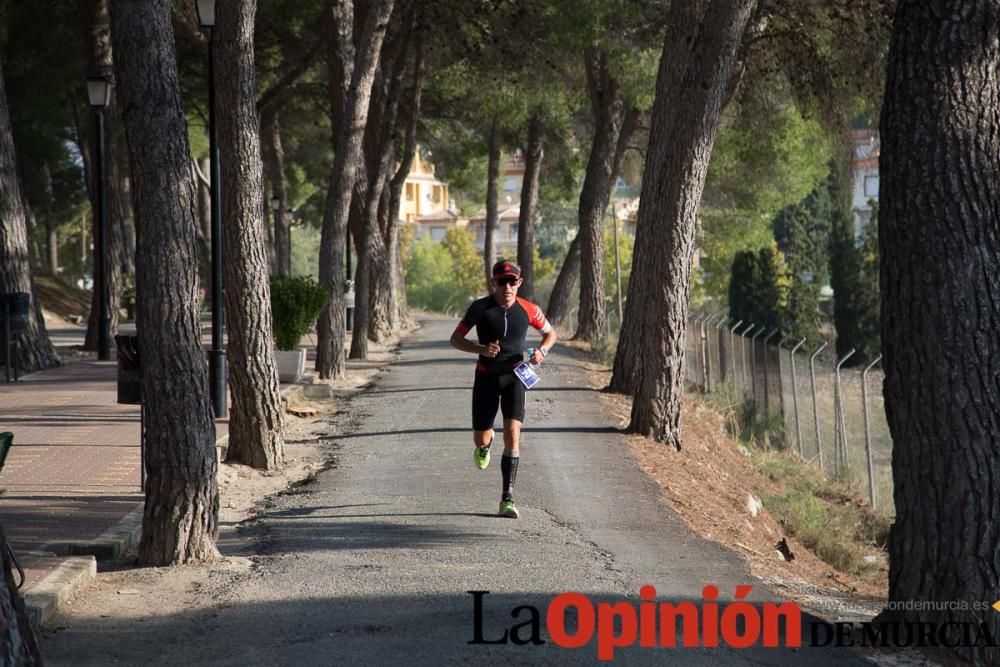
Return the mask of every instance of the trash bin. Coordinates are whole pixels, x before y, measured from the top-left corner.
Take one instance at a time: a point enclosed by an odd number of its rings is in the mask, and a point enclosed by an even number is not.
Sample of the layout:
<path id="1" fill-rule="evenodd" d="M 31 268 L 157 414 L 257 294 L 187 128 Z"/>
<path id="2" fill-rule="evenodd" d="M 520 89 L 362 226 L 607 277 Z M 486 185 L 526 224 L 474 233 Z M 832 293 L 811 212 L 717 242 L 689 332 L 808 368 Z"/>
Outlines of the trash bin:
<path id="1" fill-rule="evenodd" d="M 120 334 L 115 336 L 115 341 L 117 348 L 118 371 L 117 376 L 117 402 L 121 404 L 141 404 L 141 369 L 139 355 L 138 336 L 134 335 Z"/>
<path id="2" fill-rule="evenodd" d="M 355 302 L 355 297 L 354 280 L 347 280 L 345 288 L 346 323 L 346 331 L 353 331 L 353 322 Z"/>

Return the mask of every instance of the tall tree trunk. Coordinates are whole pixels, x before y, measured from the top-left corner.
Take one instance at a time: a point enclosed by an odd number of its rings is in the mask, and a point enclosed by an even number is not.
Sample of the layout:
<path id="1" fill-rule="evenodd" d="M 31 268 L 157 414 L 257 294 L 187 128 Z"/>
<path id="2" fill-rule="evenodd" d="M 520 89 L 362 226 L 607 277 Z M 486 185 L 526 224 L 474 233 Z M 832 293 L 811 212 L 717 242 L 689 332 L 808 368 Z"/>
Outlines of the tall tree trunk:
<path id="1" fill-rule="evenodd" d="M 215 39 L 217 105 L 229 111 L 219 116 L 219 139 L 222 193 L 225 310 L 228 335 L 227 351 L 232 404 L 229 425 L 228 461 L 268 470 L 276 469 L 283 464 L 283 416 L 276 365 L 274 361 L 268 261 L 262 225 L 264 206 L 262 169 L 256 103 L 253 37 L 256 0 L 229 0 L 219 5 L 219 27 Z"/>
<path id="2" fill-rule="evenodd" d="M 275 267 L 277 275 L 291 275 L 291 258 L 290 227 L 287 215 L 288 203 L 288 187 L 284 164 L 284 153 L 281 137 L 281 131 L 278 113 L 275 111 L 264 115 L 262 126 L 265 136 L 265 146 L 264 155 L 268 178 L 272 190 L 269 197 L 265 195 L 264 200 L 268 207 L 272 198 L 278 199 L 278 211 L 273 211 L 274 219 L 274 235 Z"/>
<path id="3" fill-rule="evenodd" d="M 410 39 L 407 27 L 412 25 L 411 15 L 398 21 L 393 35 L 386 39 L 381 60 L 383 65 L 373 92 L 365 145 L 368 169 L 368 186 L 366 192 L 362 234 L 358 262 L 359 278 L 356 288 L 355 322 L 350 357 L 358 359 L 367 358 L 367 340 L 381 341 L 391 333 L 389 318 L 391 314 L 391 272 L 380 211 L 385 212 L 382 196 L 391 174 L 395 156 L 394 146 L 396 130 L 396 121 L 401 100 Z"/>
<path id="4" fill-rule="evenodd" d="M 39 303 L 35 297 L 34 282 L 30 267 L 27 229 L 26 210 L 17 173 L 17 163 L 2 71 L 0 66 L 0 293 L 18 292 L 31 294 L 32 304 L 29 313 L 27 333 L 22 338 L 19 348 L 19 368 L 30 371 L 43 369 L 58 365 L 59 359 L 49 339 Z"/>
<path id="5" fill-rule="evenodd" d="M 52 276 L 57 276 L 59 271 L 58 248 L 58 231 L 54 219 L 46 218 L 45 226 L 46 228 L 46 268 Z"/>
<path id="6" fill-rule="evenodd" d="M 111 335 L 117 331 L 123 284 L 122 256 L 124 203 L 121 191 L 119 173 L 124 157 L 120 150 L 121 143 L 118 139 L 120 118 L 120 106 L 113 86 L 110 102 L 103 110 L 104 135 L 103 152 L 107 222 L 107 247 L 103 251 L 107 256 L 107 270 L 108 310 L 111 320 Z M 88 68 L 113 80 L 113 51 L 111 42 L 108 0 L 81 0 L 80 10 L 84 21 Z M 98 188 L 101 175 L 95 172 L 93 159 L 96 149 L 96 132 L 87 131 L 84 135 L 85 141 L 95 148 L 83 153 L 91 205 L 96 225 L 98 218 Z M 84 347 L 89 350 L 97 350 L 100 319 L 98 296 L 96 284 L 92 296 Z M 91 108 L 87 117 L 91 117 L 90 128 L 95 127 L 97 111 Z"/>
<path id="7" fill-rule="evenodd" d="M 120 251 L 121 255 L 119 260 L 123 274 L 130 276 L 135 276 L 135 235 L 134 216 L 129 177 L 125 168 L 128 157 L 127 147 L 123 125 L 122 130 L 118 134 L 118 163 L 120 167 L 118 171 L 118 200 L 117 204 L 120 208 L 120 213 L 117 218 L 120 222 L 121 244 Z"/>
<path id="8" fill-rule="evenodd" d="M 1000 76 L 997 71 L 1000 17 L 995 4 L 972 1 L 904 0 L 897 10 L 888 57 L 886 90 L 881 119 L 879 239 L 885 406 L 893 442 L 892 462 L 896 516 L 890 538 L 889 601 L 964 601 L 968 610 L 940 604 L 914 610 L 902 605 L 887 614 L 895 620 L 936 623 L 951 650 L 978 665 L 1000 665 L 1000 649 L 983 645 L 983 630 L 1000 639 L 1000 614 L 990 608 L 974 609 L 973 601 L 994 602 L 1000 589 L 1000 524 L 996 521 L 1000 497 L 1000 458 L 997 447 L 1000 419 L 1000 308 L 1000 182 Z M 981 638 L 978 647 L 959 646 L 962 623 L 972 624 L 973 635 Z"/>
<path id="9" fill-rule="evenodd" d="M 212 277 L 211 264 L 211 186 L 210 178 L 211 170 L 211 160 L 207 157 L 196 163 L 197 169 L 196 187 L 197 197 L 197 234 L 199 266 L 199 274 L 206 293 L 210 294 Z"/>
<path id="10" fill-rule="evenodd" d="M 210 403 L 205 351 L 201 343 L 197 308 L 195 192 L 193 187 L 187 129 L 180 96 L 170 5 L 166 0 L 136 0 L 111 4 L 112 33 L 115 51 L 130 55 L 115 62 L 129 147 L 131 183 L 135 193 L 137 233 L 137 324 L 146 431 L 146 498 L 139 554 L 141 564 L 157 566 L 217 559 L 218 497 L 214 420 Z"/>
<path id="11" fill-rule="evenodd" d="M 573 289 L 580 270 L 580 238 L 579 233 L 571 243 L 550 297 L 546 314 L 550 322 L 557 327 L 562 325 L 569 311 Z M 625 115 L 618 137 L 613 160 L 611 176 L 606 186 L 609 199 L 639 116 L 639 111 L 631 107 Z"/>
<path id="12" fill-rule="evenodd" d="M 736 57 L 756 1 L 713 2 L 700 10 L 686 3 L 671 3 L 668 18 L 668 28 L 657 81 L 646 166 L 638 215 L 636 248 L 623 324 L 615 359 L 616 376 L 624 357 L 629 357 L 635 388 L 629 429 L 680 449 L 681 437 L 679 426 L 684 373 L 684 343 L 697 212 L 710 156 Z"/>
<path id="13" fill-rule="evenodd" d="M 424 76 L 423 22 L 417 22 L 415 39 L 415 58 L 406 125 L 403 155 L 389 187 L 390 194 L 388 215 L 389 232 L 386 243 L 390 256 L 390 265 L 392 269 L 392 291 L 396 305 L 395 330 L 406 320 L 407 314 L 406 307 L 405 276 L 403 268 L 403 259 L 401 255 L 399 230 L 400 226 L 399 214 L 403 189 L 416 152 L 416 137 L 417 121 L 419 117 Z"/>
<path id="14" fill-rule="evenodd" d="M 501 156 L 499 119 L 494 118 L 491 127 L 488 142 L 488 174 L 486 200 L 486 214 L 484 236 L 484 260 L 487 291 L 492 291 L 492 266 L 496 259 L 496 234 L 499 228 L 498 191 L 499 171 Z"/>
<path id="15" fill-rule="evenodd" d="M 523 281 L 519 294 L 528 299 L 534 299 L 533 249 L 534 251 L 534 221 L 536 216 L 541 165 L 543 157 L 543 125 L 540 109 L 531 116 L 529 123 L 527 147 L 525 153 L 525 171 L 521 194 L 518 229 L 517 261 L 521 268 Z"/>
<path id="16" fill-rule="evenodd" d="M 46 162 L 42 167 L 42 178 L 45 184 L 44 193 L 44 204 L 42 213 L 45 221 L 46 237 L 46 250 L 43 271 L 54 277 L 58 274 L 58 242 L 56 221 L 53 211 L 55 198 L 52 183 L 51 173 Z M 29 236 L 31 236 L 30 230 L 33 226 L 33 220 L 34 216 L 32 211 L 26 211 L 26 220 L 28 224 Z"/>
<path id="17" fill-rule="evenodd" d="M 580 268 L 580 235 L 579 232 L 570 244 L 566 255 L 550 296 L 548 306 L 545 312 L 549 321 L 556 327 L 562 326 L 568 314 L 573 291 Z"/>
<path id="18" fill-rule="evenodd" d="M 609 72 L 606 54 L 597 47 L 588 47 L 584 53 L 588 90 L 594 116 L 595 130 L 579 204 L 581 279 L 579 320 L 575 339 L 590 340 L 605 335 L 607 327 L 603 230 L 604 217 L 615 176 L 614 158 L 626 110 L 619 83 Z"/>
<path id="19" fill-rule="evenodd" d="M 30 623 L 25 605 L 17 589 L 12 572 L 14 566 L 12 562 L 4 529 L 0 524 L 0 564 L 2 568 L 3 585 L 0 589 L 0 664 L 22 667 L 42 666 L 42 660 L 37 641 Z"/>
<path id="20" fill-rule="evenodd" d="M 339 114 L 341 128 L 335 139 L 335 159 L 328 190 L 321 238 L 320 259 L 320 282 L 329 292 L 331 297 L 319 319 L 316 369 L 322 378 L 341 377 L 345 371 L 343 350 L 345 335 L 343 267 L 345 239 L 352 192 L 359 163 L 362 159 L 362 142 L 366 125 L 369 102 L 382 44 L 395 0 L 373 0 L 368 9 L 355 57 L 346 96 L 342 96 L 336 73 L 338 67 L 345 72 L 344 63 L 337 64 L 340 49 L 336 45 L 338 39 L 331 39 L 331 107 L 343 106 Z M 344 7 L 353 3 L 332 3 L 334 33 L 344 22 Z"/>
<path id="21" fill-rule="evenodd" d="M 26 231 L 29 242 L 29 266 L 37 266 L 45 261 L 44 256 L 38 242 L 36 231 L 38 225 L 36 216 L 30 206 L 25 204 Z M 58 247 L 56 244 L 56 265 L 58 265 Z"/>

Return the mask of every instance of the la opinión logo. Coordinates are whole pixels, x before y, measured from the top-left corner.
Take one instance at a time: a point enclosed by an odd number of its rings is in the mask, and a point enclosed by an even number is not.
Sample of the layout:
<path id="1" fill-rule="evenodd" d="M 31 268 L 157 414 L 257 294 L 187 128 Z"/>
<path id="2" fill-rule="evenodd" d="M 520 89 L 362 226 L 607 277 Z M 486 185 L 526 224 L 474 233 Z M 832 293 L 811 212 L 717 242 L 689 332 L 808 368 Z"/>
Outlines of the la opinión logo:
<path id="1" fill-rule="evenodd" d="M 792 602 L 755 604 L 745 601 L 752 589 L 751 585 L 737 585 L 733 602 L 721 605 L 717 602 L 720 590 L 714 585 L 703 586 L 701 602 L 657 602 L 655 587 L 647 585 L 640 588 L 640 602 L 594 602 L 580 593 L 569 592 L 556 595 L 545 609 L 545 629 L 552 642 L 561 648 L 580 649 L 596 639 L 598 660 L 612 661 L 616 649 L 638 645 L 643 648 L 716 647 L 722 644 L 735 648 L 746 648 L 759 644 L 766 647 L 800 647 L 802 640 L 800 607 Z M 490 591 L 466 591 L 474 597 L 473 639 L 468 644 L 496 644 L 539 645 L 547 643 L 541 637 L 541 612 L 533 605 L 521 605 L 511 610 L 511 616 L 517 623 L 488 639 L 484 625 L 484 600 Z M 566 622 L 568 614 L 576 617 L 575 628 Z M 679 638 L 677 631 L 679 623 L 682 629 Z"/>

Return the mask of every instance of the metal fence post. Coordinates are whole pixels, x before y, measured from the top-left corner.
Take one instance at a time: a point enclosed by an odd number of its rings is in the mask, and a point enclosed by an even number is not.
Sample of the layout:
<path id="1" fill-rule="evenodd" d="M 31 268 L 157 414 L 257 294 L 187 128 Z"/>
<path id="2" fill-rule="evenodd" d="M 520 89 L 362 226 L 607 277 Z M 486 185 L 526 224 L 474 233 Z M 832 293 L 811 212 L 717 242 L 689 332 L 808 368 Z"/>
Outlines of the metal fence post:
<path id="1" fill-rule="evenodd" d="M 838 464 L 836 468 L 838 472 L 841 466 L 848 467 L 847 456 L 847 446 L 846 423 L 843 407 L 843 398 L 841 384 L 840 370 L 843 364 L 855 353 L 855 349 L 851 348 L 837 363 L 835 369 L 835 407 L 836 447 L 835 451 L 838 458 Z"/>
<path id="2" fill-rule="evenodd" d="M 711 315 L 701 317 L 699 322 L 700 326 L 700 340 L 701 350 L 702 372 L 703 392 L 707 392 L 708 384 L 707 355 L 707 345 L 706 324 Z"/>
<path id="3" fill-rule="evenodd" d="M 743 393 L 745 397 L 746 392 L 748 375 L 747 372 L 746 347 L 746 335 L 755 328 L 755 323 L 750 322 L 747 328 L 743 330 L 740 335 L 741 339 L 741 360 L 743 383 Z"/>
<path id="4" fill-rule="evenodd" d="M 733 392 L 735 397 L 738 391 L 737 378 L 735 344 L 735 330 L 741 326 L 744 321 L 741 319 L 729 328 L 730 340 L 730 354 L 732 362 L 731 364 L 732 368 Z"/>
<path id="5" fill-rule="evenodd" d="M 726 369 L 725 359 L 723 353 L 723 337 L 721 331 L 728 323 L 732 321 L 732 318 L 727 315 L 716 324 L 716 336 L 718 351 L 718 361 L 719 381 L 720 385 L 724 381 Z"/>
<path id="6" fill-rule="evenodd" d="M 870 503 L 873 511 L 876 509 L 876 497 L 874 476 L 873 469 L 873 460 L 871 444 L 867 383 L 867 373 L 883 358 L 881 353 L 863 370 L 861 375 L 865 441 L 869 481 Z"/>
<path id="7" fill-rule="evenodd" d="M 710 337 L 710 332 L 717 314 L 710 314 L 706 320 L 703 330 L 703 334 L 705 349 L 705 358 L 706 362 L 705 369 L 705 392 L 710 393 L 712 389 L 712 359 Z"/>
<path id="8" fill-rule="evenodd" d="M 757 337 L 764 333 L 766 330 L 766 326 L 762 326 L 760 330 L 751 338 L 751 345 L 752 383 L 753 399 L 755 404 L 754 407 L 754 414 L 756 415 L 757 410 L 756 406 L 757 398 L 756 371 L 756 360 L 755 345 Z"/>
<path id="9" fill-rule="evenodd" d="M 806 338 L 802 338 L 791 350 L 790 354 L 792 385 L 793 407 L 795 415 L 795 422 L 797 446 L 800 454 L 800 458 L 804 459 L 803 445 L 802 442 L 800 421 L 797 394 L 797 381 L 795 367 L 795 354 L 800 347 L 806 342 Z"/>
<path id="10" fill-rule="evenodd" d="M 812 395 L 814 423 L 819 467 L 823 471 L 823 459 L 821 441 L 821 434 L 819 422 L 815 372 L 814 362 L 817 356 L 828 346 L 828 342 L 823 342 L 820 347 L 816 349 L 810 358 L 811 391 Z"/>
<path id="11" fill-rule="evenodd" d="M 782 432 L 784 436 L 785 431 L 784 427 L 785 411 L 783 379 L 781 357 L 781 352 L 784 344 L 791 339 L 791 336 L 787 335 L 782 337 L 777 346 L 778 354 L 778 375 L 779 397 L 779 404 L 782 421 Z"/>
<path id="12" fill-rule="evenodd" d="M 779 333 L 779 329 L 776 327 L 764 338 L 762 342 L 764 361 L 764 393 L 765 419 L 770 419 L 769 400 L 769 366 L 767 344 L 769 340 Z"/>

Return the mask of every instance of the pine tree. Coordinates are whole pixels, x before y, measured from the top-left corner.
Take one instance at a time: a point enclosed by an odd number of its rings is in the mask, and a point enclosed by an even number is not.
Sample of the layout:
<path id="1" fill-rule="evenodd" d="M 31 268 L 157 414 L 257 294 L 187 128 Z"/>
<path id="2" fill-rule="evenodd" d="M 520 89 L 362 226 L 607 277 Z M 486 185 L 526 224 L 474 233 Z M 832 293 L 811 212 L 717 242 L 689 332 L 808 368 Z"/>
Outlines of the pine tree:
<path id="1" fill-rule="evenodd" d="M 787 270 L 780 252 L 775 244 L 759 249 L 757 261 L 759 269 L 759 277 L 753 294 L 755 320 L 769 329 L 778 328 L 783 329 L 783 310 L 787 302 L 788 280 Z"/>
<path id="2" fill-rule="evenodd" d="M 789 272 L 789 287 L 786 306 L 783 319 L 789 332 L 794 336 L 815 339 L 818 335 L 820 321 L 819 298 L 820 286 L 827 276 L 827 256 L 829 240 L 829 194 L 825 186 L 815 190 L 802 202 L 786 207 L 776 217 L 772 226 L 776 241 L 786 259 Z"/>
<path id="3" fill-rule="evenodd" d="M 852 347 L 856 352 L 848 363 L 852 365 L 866 363 L 877 354 L 880 346 L 879 337 L 877 258 L 877 250 L 869 251 L 868 257 L 855 235 L 854 215 L 842 190 L 838 197 L 835 193 L 830 246 L 830 260 L 831 282 L 834 292 L 834 322 L 836 330 L 836 351 L 838 356 L 844 356 Z M 872 246 L 877 238 L 875 217 L 878 211 L 873 211 L 872 220 L 867 227 L 868 244 Z"/>
<path id="4" fill-rule="evenodd" d="M 735 321 L 742 321 L 748 324 L 755 321 L 752 302 L 753 291 L 759 280 L 759 270 L 757 264 L 757 255 L 751 251 L 741 251 L 735 255 L 731 269 L 731 277 L 729 285 L 729 316 Z"/>

